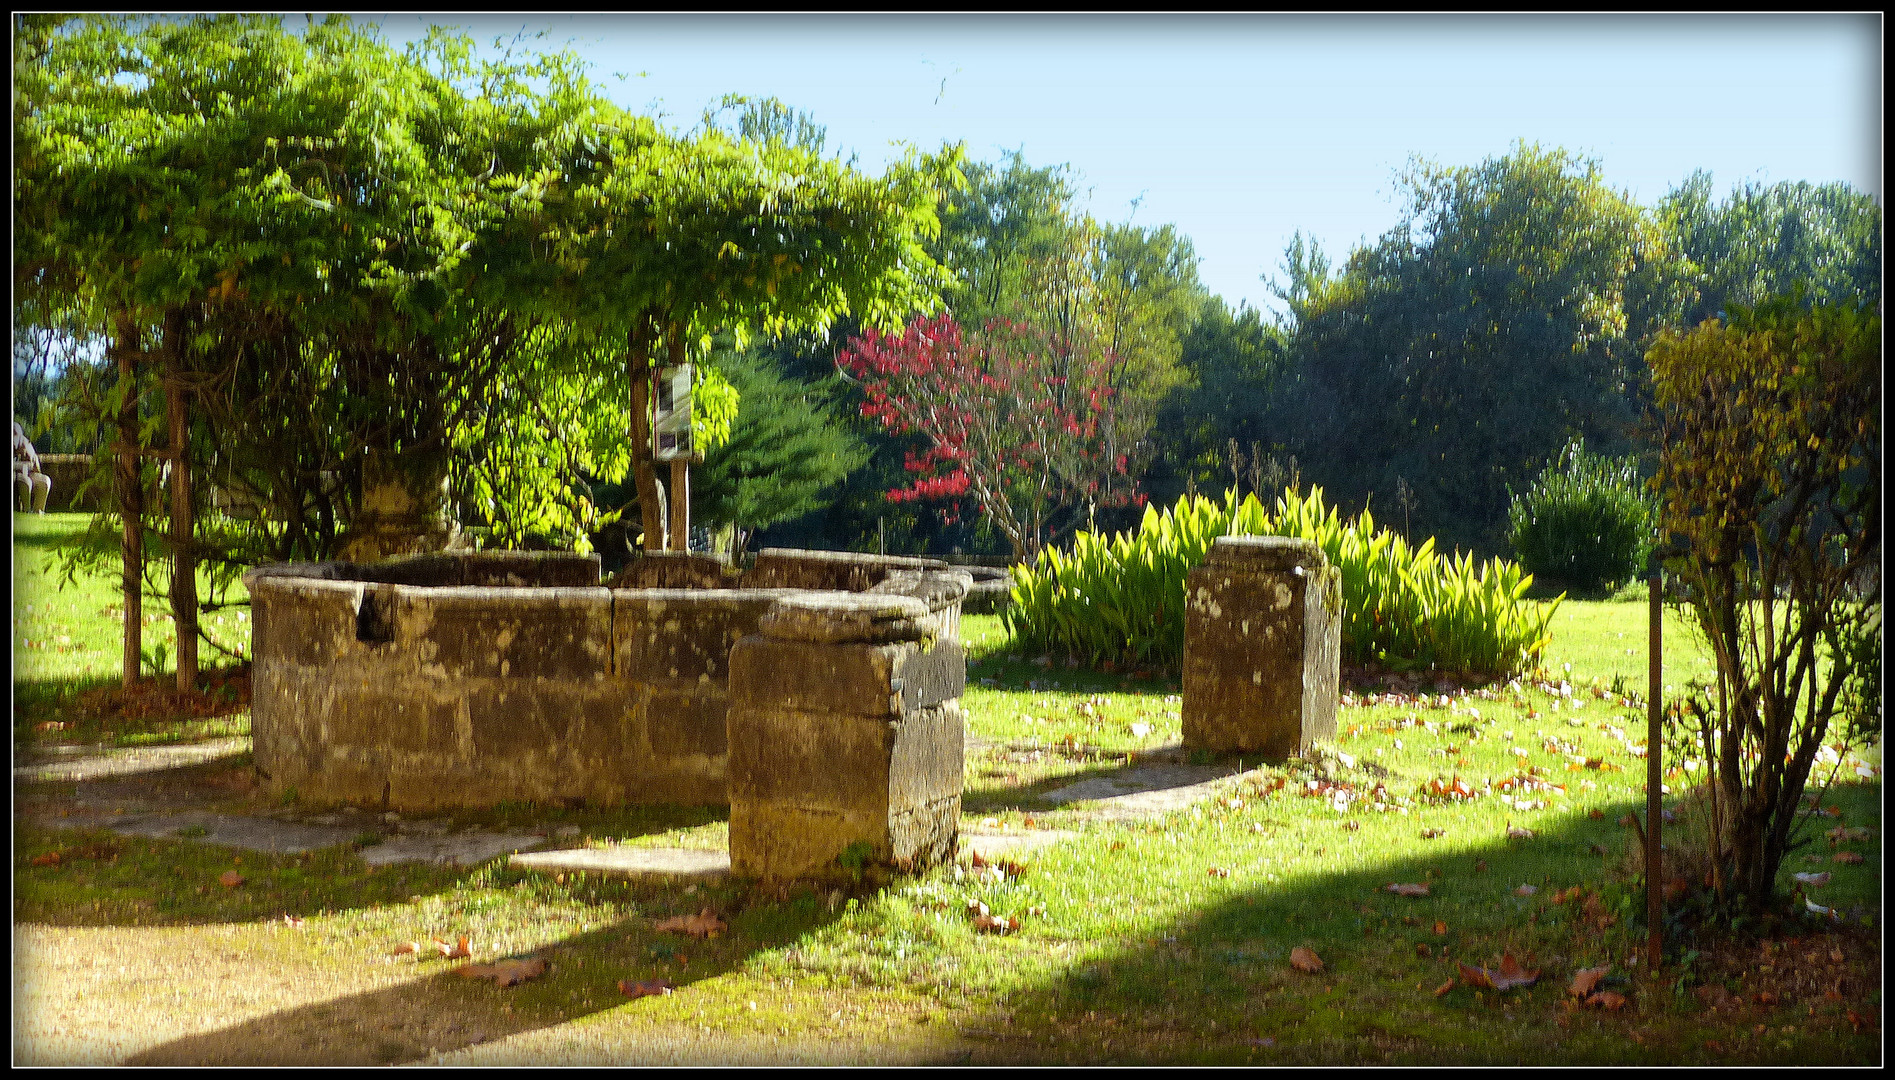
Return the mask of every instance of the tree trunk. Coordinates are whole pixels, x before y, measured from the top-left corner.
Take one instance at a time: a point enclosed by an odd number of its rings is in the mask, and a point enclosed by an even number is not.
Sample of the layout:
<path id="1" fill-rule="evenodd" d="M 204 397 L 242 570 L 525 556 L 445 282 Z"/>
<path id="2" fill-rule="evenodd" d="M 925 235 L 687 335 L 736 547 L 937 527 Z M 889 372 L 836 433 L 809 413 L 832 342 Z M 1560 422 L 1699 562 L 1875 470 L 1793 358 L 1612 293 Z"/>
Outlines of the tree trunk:
<path id="1" fill-rule="evenodd" d="M 656 474 L 651 454 L 650 401 L 651 351 L 653 340 L 647 324 L 642 323 L 628 335 L 626 374 L 631 393 L 630 432 L 632 467 L 643 527 L 643 550 L 648 551 L 667 551 L 665 494 Z"/>
<path id="2" fill-rule="evenodd" d="M 117 414 L 116 494 L 123 525 L 121 540 L 122 567 L 123 643 L 122 684 L 129 689 L 139 677 L 142 652 L 142 577 L 143 555 L 142 533 L 143 491 L 139 481 L 139 469 L 136 372 L 137 332 L 130 314 L 119 315 L 114 350 L 119 381 L 124 393 Z"/>
<path id="3" fill-rule="evenodd" d="M 170 536 L 172 555 L 170 598 L 175 631 L 177 689 L 181 694 L 195 691 L 197 680 L 198 604 L 195 575 L 194 526 L 189 455 L 188 413 L 183 382 L 182 341 L 184 330 L 182 313 L 174 309 L 165 315 L 163 349 L 164 377 L 170 439 Z"/>
<path id="4" fill-rule="evenodd" d="M 449 489 L 449 460 L 445 449 L 395 455 L 378 449 L 363 452 L 362 498 L 345 534 L 338 543 L 338 558 L 354 562 L 373 562 L 392 557 L 438 551 L 451 545 L 459 536 L 458 524 L 453 517 Z"/>

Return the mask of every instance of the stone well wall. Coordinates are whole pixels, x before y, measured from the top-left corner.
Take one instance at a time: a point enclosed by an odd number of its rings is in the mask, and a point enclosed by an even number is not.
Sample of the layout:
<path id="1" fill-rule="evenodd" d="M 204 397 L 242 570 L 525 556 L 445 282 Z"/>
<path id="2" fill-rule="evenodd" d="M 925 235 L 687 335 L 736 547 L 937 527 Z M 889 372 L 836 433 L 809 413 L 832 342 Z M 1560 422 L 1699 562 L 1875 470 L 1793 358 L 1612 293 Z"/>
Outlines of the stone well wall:
<path id="1" fill-rule="evenodd" d="M 935 565 L 838 568 L 832 553 L 809 553 L 810 568 L 798 567 L 799 552 L 774 552 L 767 575 L 747 574 L 732 587 L 612 589 L 599 585 L 599 557 L 552 553 L 437 554 L 374 564 L 325 563 L 270 566 L 245 576 L 254 602 L 253 725 L 256 763 L 272 791 L 322 803 L 367 803 L 405 810 L 492 805 L 501 801 L 727 804 L 727 719 L 731 647 L 756 631 L 773 604 L 809 590 L 753 584 L 763 580 L 842 580 L 918 597 L 929 608 L 929 633 L 956 632 L 965 577 Z"/>

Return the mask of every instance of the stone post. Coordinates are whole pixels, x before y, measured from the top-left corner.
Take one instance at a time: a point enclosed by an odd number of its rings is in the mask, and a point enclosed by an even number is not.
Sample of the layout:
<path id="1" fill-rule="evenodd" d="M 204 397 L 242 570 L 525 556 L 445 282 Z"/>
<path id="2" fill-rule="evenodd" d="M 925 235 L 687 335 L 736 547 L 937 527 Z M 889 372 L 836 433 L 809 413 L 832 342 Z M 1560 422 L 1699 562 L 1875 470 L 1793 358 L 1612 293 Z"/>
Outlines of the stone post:
<path id="1" fill-rule="evenodd" d="M 957 639 L 940 634 L 941 621 L 926 600 L 906 595 L 825 593 L 788 597 L 778 602 L 759 624 L 760 633 L 740 640 L 730 652 L 728 764 L 732 872 L 739 876 L 769 881 L 846 879 L 857 866 L 919 871 L 952 859 L 956 848 L 963 770 L 963 717 L 958 700 L 965 681 L 965 658 Z"/>
<path id="2" fill-rule="evenodd" d="M 1341 613 L 1340 576 L 1313 541 L 1267 536 L 1218 537 L 1206 561 L 1188 574 L 1182 720 L 1184 747 L 1221 753 L 1249 753 L 1279 761 L 1335 735 L 1339 688 Z"/>

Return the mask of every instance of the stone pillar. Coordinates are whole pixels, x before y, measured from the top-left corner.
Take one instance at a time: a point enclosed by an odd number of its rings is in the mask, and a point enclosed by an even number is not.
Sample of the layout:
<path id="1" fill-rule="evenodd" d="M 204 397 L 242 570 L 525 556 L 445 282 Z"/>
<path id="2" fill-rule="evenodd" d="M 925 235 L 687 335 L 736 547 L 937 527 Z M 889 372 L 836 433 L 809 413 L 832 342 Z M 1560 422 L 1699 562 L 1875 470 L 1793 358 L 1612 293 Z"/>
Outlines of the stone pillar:
<path id="1" fill-rule="evenodd" d="M 903 595 L 818 593 L 788 597 L 778 602 L 760 623 L 760 633 L 737 642 L 730 655 L 728 770 L 731 803 L 730 844 L 733 874 L 769 881 L 847 879 L 856 865 L 918 871 L 952 859 L 956 849 L 963 770 L 963 717 L 958 700 L 965 682 L 965 660 L 958 639 L 938 634 L 940 622 L 924 599 Z"/>
<path id="2" fill-rule="evenodd" d="M 1341 622 L 1340 575 L 1313 541 L 1269 536 L 1218 537 L 1206 561 L 1188 575 L 1182 718 L 1184 747 L 1222 753 L 1251 753 L 1279 761 L 1335 734 L 1338 702 Z"/>

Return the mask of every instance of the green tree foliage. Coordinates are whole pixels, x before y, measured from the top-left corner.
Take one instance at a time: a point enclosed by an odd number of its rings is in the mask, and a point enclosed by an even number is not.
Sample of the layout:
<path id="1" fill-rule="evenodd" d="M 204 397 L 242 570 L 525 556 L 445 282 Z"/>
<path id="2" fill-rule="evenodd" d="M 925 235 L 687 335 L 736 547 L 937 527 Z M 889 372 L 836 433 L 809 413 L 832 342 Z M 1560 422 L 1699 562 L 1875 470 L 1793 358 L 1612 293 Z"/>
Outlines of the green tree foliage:
<path id="1" fill-rule="evenodd" d="M 1293 364 L 1280 391 L 1294 404 L 1280 413 L 1291 426 L 1283 439 L 1310 472 L 1348 502 L 1392 495 L 1401 481 L 1416 493 L 1416 525 L 1458 546 L 1497 548 L 1503 540 L 1509 484 L 1523 485 L 1575 434 L 1611 448 L 1627 441 L 1636 412 L 1637 342 L 1675 318 L 1686 292 L 1682 268 L 1653 218 L 1602 181 L 1596 161 L 1522 144 L 1510 154 L 1469 167 L 1413 166 L 1403 179 L 1408 201 L 1404 221 L 1372 247 L 1357 250 L 1337 276 L 1323 278 L 1319 256 L 1292 251 Z"/>
<path id="2" fill-rule="evenodd" d="M 1180 341 L 1179 365 L 1188 380 L 1174 388 L 1164 400 L 1154 432 L 1159 449 L 1146 483 L 1156 501 L 1173 501 L 1188 488 L 1214 489 L 1221 485 L 1244 486 L 1244 470 L 1234 477 L 1227 470 L 1230 443 L 1236 442 L 1241 454 L 1262 459 L 1281 439 L 1281 423 L 1270 411 L 1283 400 L 1278 390 L 1290 360 L 1288 336 L 1278 324 L 1265 319 L 1258 309 L 1246 307 L 1234 312 L 1221 302 L 1210 302 Z M 1258 483 L 1250 483 L 1249 491 L 1261 490 Z"/>
<path id="3" fill-rule="evenodd" d="M 1515 497 L 1509 509 L 1509 539 L 1523 566 L 1541 579 L 1579 592 L 1604 593 L 1636 576 L 1644 567 L 1653 540 L 1653 510 L 1633 458 L 1614 459 L 1586 452 L 1583 440 L 1574 440 L 1534 481 L 1529 490 Z"/>
<path id="4" fill-rule="evenodd" d="M 1648 354 L 1655 385 L 1661 524 L 1684 548 L 1670 563 L 1717 664 L 1717 686 L 1689 709 L 1711 773 L 1713 845 L 1720 894 L 1761 912 L 1774 901 L 1778 868 L 1800 829 L 1803 789 L 1844 696 L 1860 674 L 1865 652 L 1857 644 L 1880 626 L 1881 319 L 1868 305 L 1803 309 L 1794 301 L 1778 300 L 1754 310 L 1737 309 L 1729 327 L 1710 320 L 1688 334 L 1663 333 Z M 1877 575 L 1872 589 L 1862 589 L 1864 575 Z"/>
<path id="5" fill-rule="evenodd" d="M 729 442 L 709 452 L 703 465 L 694 472 L 692 497 L 696 514 L 708 524 L 734 526 L 733 547 L 741 551 L 748 536 L 763 528 L 820 510 L 832 500 L 834 487 L 868 460 L 869 450 L 841 423 L 831 393 L 783 376 L 767 359 L 752 352 L 727 352 L 716 360 L 740 396 Z"/>
<path id="6" fill-rule="evenodd" d="M 1657 209 L 1675 234 L 1679 251 L 1695 266 L 1694 283 L 1699 294 L 1684 313 L 1684 324 L 1691 327 L 1708 318 L 1721 316 L 1735 306 L 1752 306 L 1771 297 L 1801 292 L 1812 305 L 1880 301 L 1882 211 L 1873 198 L 1838 181 L 1819 185 L 1806 182 L 1750 183 L 1734 191 L 1721 203 L 1713 200 L 1711 175 L 1699 170 L 1666 196 Z"/>

